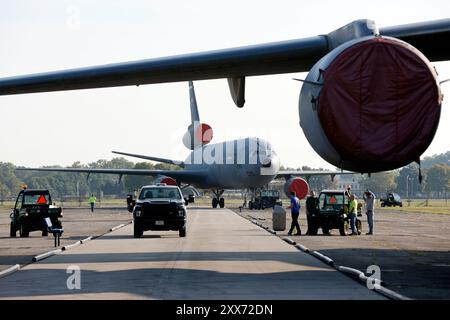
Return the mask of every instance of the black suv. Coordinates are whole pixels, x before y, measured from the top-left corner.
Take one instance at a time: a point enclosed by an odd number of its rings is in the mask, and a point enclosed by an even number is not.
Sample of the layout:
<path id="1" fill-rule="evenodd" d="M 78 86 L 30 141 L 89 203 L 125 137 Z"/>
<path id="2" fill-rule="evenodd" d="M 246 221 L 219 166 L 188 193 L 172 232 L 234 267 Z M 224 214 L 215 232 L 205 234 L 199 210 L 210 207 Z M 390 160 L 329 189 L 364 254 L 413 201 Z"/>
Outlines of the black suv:
<path id="1" fill-rule="evenodd" d="M 138 198 L 135 202 L 131 197 L 127 197 L 128 210 L 133 213 L 134 231 L 134 237 L 138 238 L 142 237 L 144 231 L 153 230 L 170 230 L 179 231 L 179 237 L 186 237 L 186 209 L 184 200 L 180 188 L 176 186 L 164 185 L 159 184 L 142 187 Z"/>
<path id="2" fill-rule="evenodd" d="M 44 220 L 46 218 L 50 218 L 53 226 L 57 228 L 61 228 L 62 224 L 59 218 L 62 217 L 62 209 L 53 205 L 52 203 L 50 194 L 48 190 L 38 190 L 24 189 L 18 194 L 13 211 L 10 215 L 11 220 L 10 227 L 10 236 L 15 238 L 18 230 L 21 237 L 29 237 L 29 232 L 36 231 L 42 231 L 42 236 L 48 236 L 47 226 Z"/>

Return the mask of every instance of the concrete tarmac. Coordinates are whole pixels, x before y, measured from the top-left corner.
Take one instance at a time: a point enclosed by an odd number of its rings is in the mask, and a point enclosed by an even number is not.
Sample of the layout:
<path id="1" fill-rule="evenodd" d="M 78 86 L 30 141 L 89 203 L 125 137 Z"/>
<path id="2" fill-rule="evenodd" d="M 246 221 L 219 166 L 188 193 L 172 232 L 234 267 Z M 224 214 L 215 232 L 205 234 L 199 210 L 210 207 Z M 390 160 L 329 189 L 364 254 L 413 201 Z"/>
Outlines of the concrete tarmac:
<path id="1" fill-rule="evenodd" d="M 13 274 L 0 279 L 0 299 L 7 299 L 207 299 L 345 299 L 383 299 L 383 297 L 333 269 L 311 256 L 302 252 L 227 209 L 190 208 L 188 212 L 188 233 L 186 238 L 180 238 L 177 232 L 145 232 L 142 239 L 133 239 L 132 224 L 77 247 L 30 265 Z M 80 289 L 69 290 L 67 284 L 76 284 L 72 273 L 66 273 L 69 266 L 80 267 Z"/>

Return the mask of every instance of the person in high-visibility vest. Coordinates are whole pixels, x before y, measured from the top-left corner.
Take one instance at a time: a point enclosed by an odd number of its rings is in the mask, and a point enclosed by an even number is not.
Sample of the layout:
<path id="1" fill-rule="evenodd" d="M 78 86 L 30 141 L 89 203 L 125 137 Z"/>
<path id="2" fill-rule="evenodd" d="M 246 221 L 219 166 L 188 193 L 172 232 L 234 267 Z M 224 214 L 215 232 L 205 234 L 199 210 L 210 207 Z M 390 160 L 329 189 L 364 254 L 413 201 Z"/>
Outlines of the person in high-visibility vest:
<path id="1" fill-rule="evenodd" d="M 91 193 L 91 195 L 88 200 L 89 203 L 91 207 L 91 212 L 94 212 L 94 207 L 97 199 L 96 198 L 93 193 L 92 195 Z"/>
<path id="2" fill-rule="evenodd" d="M 350 221 L 352 233 L 349 235 L 357 235 L 356 224 L 357 213 L 358 203 L 354 195 L 352 194 L 350 197 L 349 205 L 348 214 L 350 218 Z"/>

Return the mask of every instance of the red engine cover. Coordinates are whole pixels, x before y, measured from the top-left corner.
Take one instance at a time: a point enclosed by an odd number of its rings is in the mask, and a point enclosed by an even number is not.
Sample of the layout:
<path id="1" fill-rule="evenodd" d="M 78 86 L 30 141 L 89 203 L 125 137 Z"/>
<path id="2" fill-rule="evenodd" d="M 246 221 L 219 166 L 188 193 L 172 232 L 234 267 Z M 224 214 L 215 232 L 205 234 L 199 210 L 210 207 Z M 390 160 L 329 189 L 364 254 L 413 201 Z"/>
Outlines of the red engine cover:
<path id="1" fill-rule="evenodd" d="M 287 187 L 287 191 L 285 187 L 285 190 L 286 194 L 289 198 L 291 192 L 295 192 L 297 197 L 300 199 L 305 199 L 308 194 L 309 190 L 309 186 L 306 180 L 305 180 L 301 178 L 297 177 L 292 179 L 291 179 L 286 182 Z"/>
<path id="2" fill-rule="evenodd" d="M 211 126 L 207 125 L 209 124 L 201 123 L 197 128 L 195 135 L 197 141 L 201 141 L 202 145 L 207 144 L 212 140 L 213 136 L 213 132 Z"/>
<path id="3" fill-rule="evenodd" d="M 320 121 L 327 137 L 342 159 L 356 164 L 365 172 L 372 172 L 397 168 L 416 160 L 426 149 L 432 141 L 439 122 L 442 97 L 435 72 L 424 56 L 417 49 L 395 39 L 375 38 L 356 44 L 339 54 L 324 73 L 324 85 L 319 97 L 318 106 Z"/>
<path id="4" fill-rule="evenodd" d="M 167 185 L 172 185 L 176 186 L 177 185 L 177 181 L 174 179 L 170 177 L 166 176 L 159 176 L 159 177 L 155 179 L 155 183 L 165 183 Z"/>

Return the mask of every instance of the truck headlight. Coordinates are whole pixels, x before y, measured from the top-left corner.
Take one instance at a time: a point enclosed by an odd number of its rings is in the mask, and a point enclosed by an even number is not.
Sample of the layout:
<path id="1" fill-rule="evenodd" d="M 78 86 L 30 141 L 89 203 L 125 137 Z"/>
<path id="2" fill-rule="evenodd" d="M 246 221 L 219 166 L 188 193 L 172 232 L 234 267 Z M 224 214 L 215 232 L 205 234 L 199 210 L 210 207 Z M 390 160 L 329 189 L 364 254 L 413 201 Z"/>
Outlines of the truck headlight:
<path id="1" fill-rule="evenodd" d="M 179 209 L 178 212 L 178 216 L 184 216 L 185 214 L 185 213 L 184 209 Z"/>
<path id="2" fill-rule="evenodd" d="M 135 211 L 135 215 L 136 217 L 140 217 L 141 215 L 141 210 L 140 209 L 136 209 Z"/>

